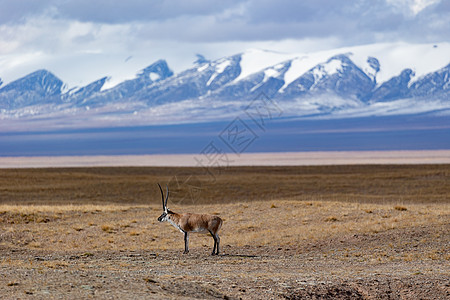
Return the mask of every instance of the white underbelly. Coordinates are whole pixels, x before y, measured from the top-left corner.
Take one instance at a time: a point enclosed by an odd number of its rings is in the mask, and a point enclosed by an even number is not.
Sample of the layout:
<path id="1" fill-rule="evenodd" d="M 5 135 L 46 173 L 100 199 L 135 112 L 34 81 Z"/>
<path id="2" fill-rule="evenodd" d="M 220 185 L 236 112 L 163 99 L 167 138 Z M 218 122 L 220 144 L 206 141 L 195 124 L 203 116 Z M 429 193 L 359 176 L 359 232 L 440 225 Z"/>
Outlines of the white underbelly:
<path id="1" fill-rule="evenodd" d="M 197 228 L 199 229 L 192 230 L 192 232 L 197 233 L 208 233 L 208 230 L 204 228 Z"/>

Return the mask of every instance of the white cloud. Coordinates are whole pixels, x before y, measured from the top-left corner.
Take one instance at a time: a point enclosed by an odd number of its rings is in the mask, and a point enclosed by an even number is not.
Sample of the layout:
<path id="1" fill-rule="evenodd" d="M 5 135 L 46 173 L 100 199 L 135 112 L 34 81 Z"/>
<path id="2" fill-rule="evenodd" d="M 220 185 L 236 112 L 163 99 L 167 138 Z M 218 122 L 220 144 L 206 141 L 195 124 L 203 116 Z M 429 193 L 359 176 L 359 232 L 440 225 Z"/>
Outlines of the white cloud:
<path id="1" fill-rule="evenodd" d="M 416 15 L 429 6 L 441 2 L 441 0 L 386 0 L 388 3 L 394 6 L 404 13 L 406 15 L 411 15 L 411 13 L 414 17 Z"/>

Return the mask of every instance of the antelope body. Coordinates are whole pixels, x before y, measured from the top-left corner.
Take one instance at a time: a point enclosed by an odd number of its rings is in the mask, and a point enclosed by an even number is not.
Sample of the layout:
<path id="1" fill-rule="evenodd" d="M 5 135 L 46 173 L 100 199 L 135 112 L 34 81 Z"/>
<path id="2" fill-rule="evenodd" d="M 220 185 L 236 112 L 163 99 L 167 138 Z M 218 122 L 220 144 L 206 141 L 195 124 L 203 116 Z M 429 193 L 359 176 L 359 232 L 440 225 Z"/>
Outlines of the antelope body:
<path id="1" fill-rule="evenodd" d="M 179 214 L 172 211 L 167 207 L 167 203 L 169 195 L 168 186 L 166 192 L 166 196 L 164 199 L 164 194 L 160 185 L 158 184 L 161 192 L 163 208 L 163 213 L 158 219 L 158 221 L 163 222 L 167 221 L 184 234 L 185 249 L 184 252 L 185 254 L 189 252 L 188 242 L 189 244 L 189 233 L 193 232 L 200 233 L 210 233 L 214 240 L 214 247 L 211 255 L 219 255 L 219 249 L 220 239 L 218 234 L 223 222 L 221 218 L 215 215 L 199 214 L 183 213 Z"/>

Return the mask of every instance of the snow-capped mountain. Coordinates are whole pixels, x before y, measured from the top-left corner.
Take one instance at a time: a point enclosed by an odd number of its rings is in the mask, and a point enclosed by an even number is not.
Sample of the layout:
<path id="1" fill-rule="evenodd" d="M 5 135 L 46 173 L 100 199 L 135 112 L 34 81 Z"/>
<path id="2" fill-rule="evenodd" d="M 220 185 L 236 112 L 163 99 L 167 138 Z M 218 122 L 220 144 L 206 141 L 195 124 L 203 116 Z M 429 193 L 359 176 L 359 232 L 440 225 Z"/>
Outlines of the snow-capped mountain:
<path id="1" fill-rule="evenodd" d="M 448 98 L 450 90 L 450 64 L 445 67 L 435 72 L 430 73 L 424 76 L 419 80 L 411 84 L 409 89 L 411 92 L 410 96 L 417 97 L 432 97 L 435 95 L 441 95 Z"/>
<path id="2" fill-rule="evenodd" d="M 39 70 L 30 74 L 7 85 L 0 89 L 0 108 L 5 109 L 15 109 L 32 105 L 51 103 L 57 104 L 60 102 L 63 88 L 63 82 L 49 71 L 43 70 Z"/>
<path id="3" fill-rule="evenodd" d="M 71 102 L 79 106 L 99 107 L 118 102 L 131 102 L 139 92 L 145 89 L 146 87 L 151 86 L 172 76 L 173 76 L 173 72 L 169 68 L 165 60 L 160 60 L 142 70 L 137 74 L 135 79 L 127 80 L 109 89 L 102 90 L 103 87 L 108 78 L 106 77 L 96 82 L 97 90 L 90 90 L 89 94 L 83 95 L 72 100 L 70 95 L 66 98 Z"/>
<path id="4" fill-rule="evenodd" d="M 283 95 L 284 99 L 297 98 L 299 95 L 333 93 L 343 98 L 366 100 L 376 84 L 375 79 L 355 65 L 348 55 L 342 54 L 329 58 L 326 62 L 319 64 L 295 80 L 285 88 Z M 370 57 L 369 59 L 373 61 L 375 59 Z"/>
<path id="5" fill-rule="evenodd" d="M 106 87 L 109 77 L 104 77 L 84 87 L 70 88 L 49 71 L 39 70 L 15 81 L 3 85 L 0 89 L 0 116 L 3 120 L 35 118 L 65 119 L 72 118 L 74 123 L 82 119 L 85 123 L 100 117 L 107 123 L 124 122 L 143 124 L 198 122 L 219 118 L 228 119 L 247 106 L 250 101 L 262 93 L 279 104 L 287 116 L 298 116 L 343 117 L 365 115 L 401 114 L 438 111 L 450 111 L 450 43 L 433 45 L 413 45 L 395 44 L 371 45 L 307 54 L 286 54 L 260 50 L 251 50 L 210 62 L 200 55 L 193 67 L 174 75 L 166 61 L 160 60 L 138 72 L 135 78 L 120 83 L 112 87 Z"/>

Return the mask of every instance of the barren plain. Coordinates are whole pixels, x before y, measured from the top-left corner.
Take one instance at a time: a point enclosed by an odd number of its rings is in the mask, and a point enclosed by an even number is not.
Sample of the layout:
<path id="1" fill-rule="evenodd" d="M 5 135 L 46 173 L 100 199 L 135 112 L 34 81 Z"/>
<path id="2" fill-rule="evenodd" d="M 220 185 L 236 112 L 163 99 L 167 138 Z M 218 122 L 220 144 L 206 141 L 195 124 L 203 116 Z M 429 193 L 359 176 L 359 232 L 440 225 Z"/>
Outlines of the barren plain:
<path id="1" fill-rule="evenodd" d="M 189 167 L 121 167 L 6 169 L 0 170 L 0 299 L 162 299 L 215 299 L 449 299 L 450 292 L 450 165 L 446 164 L 404 165 L 248 166 L 208 169 Z M 157 182 L 170 185 L 169 207 L 176 212 L 200 212 L 218 215 L 225 220 L 221 232 L 221 255 L 210 257 L 213 241 L 209 235 L 191 234 L 189 254 L 183 255 L 183 235 L 170 225 L 156 221 L 162 210 Z"/>

